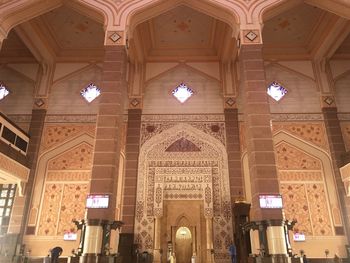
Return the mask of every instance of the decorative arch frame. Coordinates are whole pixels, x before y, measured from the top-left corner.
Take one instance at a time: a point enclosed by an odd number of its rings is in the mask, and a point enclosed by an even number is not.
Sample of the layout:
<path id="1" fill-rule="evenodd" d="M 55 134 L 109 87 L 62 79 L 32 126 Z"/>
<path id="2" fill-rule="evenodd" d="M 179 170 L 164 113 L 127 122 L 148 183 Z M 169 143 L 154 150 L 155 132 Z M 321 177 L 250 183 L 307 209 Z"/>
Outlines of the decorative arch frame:
<path id="1" fill-rule="evenodd" d="M 337 208 L 340 212 L 339 206 L 340 202 L 337 193 L 336 184 L 334 176 L 333 167 L 331 159 L 328 153 L 324 150 L 308 142 L 294 136 L 284 131 L 280 131 L 273 136 L 273 141 L 275 146 L 283 142 L 285 142 L 305 152 L 309 155 L 317 159 L 321 162 L 324 176 L 326 192 L 328 199 L 329 205 L 332 212 L 330 213 L 331 223 L 335 222 L 333 210 Z M 251 202 L 250 178 L 248 166 L 248 156 L 246 151 L 242 156 L 243 169 L 245 185 L 246 201 Z"/>
<path id="2" fill-rule="evenodd" d="M 175 7 L 183 5 L 208 15 L 226 23 L 231 27 L 233 32 L 232 35 L 237 36 L 239 31 L 238 24 L 239 26 L 241 16 L 239 14 L 235 9 L 243 10 L 239 5 L 240 4 L 232 3 L 231 2 L 231 6 L 226 3 L 218 2 L 220 1 L 196 0 L 192 1 L 176 0 L 172 0 L 160 1 L 162 0 L 150 1 L 143 1 L 143 5 L 141 5 L 135 1 L 128 6 L 124 9 L 120 10 L 120 20 L 119 24 L 125 24 L 129 32 L 129 36 L 132 38 L 133 33 L 137 25 L 172 9 Z"/>
<path id="3" fill-rule="evenodd" d="M 143 144 L 140 150 L 138 169 L 137 194 L 136 199 L 135 234 L 135 242 L 139 244 L 144 249 L 153 249 L 149 245 L 147 248 L 147 243 L 153 243 L 155 217 L 162 217 L 162 212 L 157 212 L 158 210 L 152 214 L 147 214 L 147 208 L 146 199 L 147 201 L 146 189 L 149 185 L 148 176 L 148 158 L 150 153 L 158 147 L 163 147 L 163 145 L 171 145 L 179 139 L 183 134 L 197 138 L 195 142 L 201 141 L 209 147 L 214 150 L 216 158 L 211 159 L 219 163 L 217 175 L 220 177 L 220 186 L 221 190 L 217 193 L 221 200 L 218 208 L 211 208 L 209 206 L 207 211 L 204 203 L 204 216 L 210 218 L 214 218 L 214 232 L 214 238 L 220 239 L 219 234 L 222 230 L 227 231 L 227 235 L 222 238 L 221 242 L 223 248 L 217 248 L 217 253 L 221 249 L 221 254 L 226 248 L 226 243 L 232 242 L 232 218 L 230 194 L 229 184 L 228 163 L 226 148 L 220 141 L 210 135 L 203 132 L 186 123 L 179 123 L 172 127 L 151 138 Z M 156 184 L 159 184 L 158 179 L 154 179 L 150 181 L 154 188 L 156 193 Z M 144 231 L 148 232 L 147 236 L 142 238 L 140 233 Z M 206 197 L 202 197 L 202 199 L 203 203 Z M 180 157 L 184 160 L 188 157 Z M 163 204 L 161 203 L 159 207 L 161 209 Z M 155 210 L 159 206 L 154 205 Z M 210 201 L 212 206 L 214 201 Z M 178 218 L 182 218 L 182 213 Z M 211 194 L 213 200 L 213 191 Z M 223 229 L 217 230 L 221 227 Z M 208 211 L 212 209 L 212 212 Z M 169 160 L 165 158 L 164 160 Z M 157 202 L 153 200 L 152 202 Z"/>
<path id="4" fill-rule="evenodd" d="M 50 160 L 65 152 L 70 150 L 78 146 L 83 143 L 86 143 L 93 147 L 94 143 L 94 138 L 87 134 L 83 134 L 71 140 L 63 143 L 59 146 L 42 153 L 38 159 L 36 170 L 36 174 L 33 189 L 31 194 L 32 198 L 31 203 L 30 212 L 28 225 L 36 225 L 37 221 L 39 217 L 39 210 L 42 196 L 44 188 L 47 171 L 47 165 Z"/>

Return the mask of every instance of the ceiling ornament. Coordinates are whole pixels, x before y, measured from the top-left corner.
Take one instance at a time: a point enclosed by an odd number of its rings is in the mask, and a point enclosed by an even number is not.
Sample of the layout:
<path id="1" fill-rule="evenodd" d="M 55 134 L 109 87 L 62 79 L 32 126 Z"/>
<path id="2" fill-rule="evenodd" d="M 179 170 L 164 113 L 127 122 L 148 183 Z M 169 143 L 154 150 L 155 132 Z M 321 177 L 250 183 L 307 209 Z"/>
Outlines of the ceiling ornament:
<path id="1" fill-rule="evenodd" d="M 257 37 L 258 35 L 252 31 L 250 31 L 244 36 L 251 41 L 254 41 Z"/>
<path id="2" fill-rule="evenodd" d="M 137 107 L 140 103 L 141 102 L 137 99 L 135 98 L 131 100 L 130 103 L 133 107 Z"/>
<path id="3" fill-rule="evenodd" d="M 236 101 L 232 98 L 231 97 L 229 98 L 224 102 L 230 107 L 233 107 L 235 105 Z"/>
<path id="4" fill-rule="evenodd" d="M 121 39 L 121 36 L 116 32 L 113 33 L 113 34 L 108 37 L 115 43 Z"/>
<path id="5" fill-rule="evenodd" d="M 34 101 L 35 105 L 39 108 L 42 107 L 45 103 L 45 101 L 41 98 L 35 99 L 35 103 Z"/>
<path id="6" fill-rule="evenodd" d="M 323 100 L 328 106 L 332 106 L 330 105 L 334 104 L 334 98 L 333 98 L 330 96 L 325 96 L 324 98 L 323 96 Z"/>

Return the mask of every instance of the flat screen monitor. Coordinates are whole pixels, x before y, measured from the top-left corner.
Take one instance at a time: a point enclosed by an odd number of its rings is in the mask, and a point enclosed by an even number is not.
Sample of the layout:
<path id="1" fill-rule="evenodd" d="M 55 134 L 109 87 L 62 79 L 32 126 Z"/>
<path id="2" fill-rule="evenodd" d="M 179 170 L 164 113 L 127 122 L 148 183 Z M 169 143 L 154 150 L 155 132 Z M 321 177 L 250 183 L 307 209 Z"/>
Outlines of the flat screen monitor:
<path id="1" fill-rule="evenodd" d="M 73 241 L 77 240 L 77 233 L 71 232 L 67 232 L 65 233 L 64 234 L 63 240 L 64 239 L 66 241 Z"/>
<path id="2" fill-rule="evenodd" d="M 86 208 L 108 208 L 109 204 L 109 195 L 100 195 L 92 194 L 87 196 L 86 204 Z"/>
<path id="3" fill-rule="evenodd" d="M 294 233 L 293 236 L 293 240 L 297 242 L 300 242 L 305 241 L 305 234 L 299 233 Z"/>
<path id="4" fill-rule="evenodd" d="M 281 195 L 261 195 L 259 196 L 260 208 L 264 208 L 279 209 L 283 208 L 282 197 Z"/>

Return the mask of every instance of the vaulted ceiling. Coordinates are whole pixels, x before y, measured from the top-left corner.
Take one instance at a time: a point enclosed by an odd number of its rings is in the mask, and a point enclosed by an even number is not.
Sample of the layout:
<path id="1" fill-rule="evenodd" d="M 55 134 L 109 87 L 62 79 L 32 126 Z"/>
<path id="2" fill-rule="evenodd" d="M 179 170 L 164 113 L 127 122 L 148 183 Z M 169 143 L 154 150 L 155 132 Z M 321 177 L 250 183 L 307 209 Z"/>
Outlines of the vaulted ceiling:
<path id="1" fill-rule="evenodd" d="M 186 6 L 182 5 L 174 8 L 165 13 L 146 21 L 139 25 L 133 38 L 138 54 L 139 58 L 150 60 L 166 60 L 173 59 L 178 60 L 195 59 L 218 60 L 222 54 L 221 51 L 225 48 L 224 45 L 231 45 L 227 41 L 232 41 L 231 31 L 228 25 L 220 21 Z"/>
<path id="2" fill-rule="evenodd" d="M 317 7 L 302 3 L 265 21 L 263 29 L 263 34 L 264 52 L 265 58 L 296 59 L 312 59 L 317 50 L 320 46 L 322 41 L 328 41 L 328 37 L 333 34 L 336 30 L 346 33 L 340 29 L 338 24 L 341 18 L 331 13 Z M 331 41 L 335 42 L 339 41 L 335 35 Z M 350 23 L 347 24 L 350 30 Z M 338 36 L 340 37 L 347 37 L 346 36 Z"/>
<path id="3" fill-rule="evenodd" d="M 230 26 L 219 20 L 184 5 L 180 5 L 138 25 L 129 40 L 129 56 L 131 60 L 146 61 L 158 61 L 215 60 L 231 60 L 237 52 L 235 39 L 233 38 Z M 81 60 L 98 61 L 103 59 L 104 28 L 101 23 L 79 13 L 69 6 L 62 6 L 18 26 L 10 33 L 1 50 L 1 60 L 12 59 L 33 60 L 34 50 L 37 46 L 37 52 L 42 52 L 37 44 L 37 40 L 51 53 L 57 61 L 77 61 Z M 311 59 L 323 40 L 327 38 L 338 25 L 339 17 L 322 9 L 302 3 L 271 17 L 264 23 L 263 31 L 264 53 L 265 59 Z M 332 41 L 340 40 L 334 51 L 335 56 L 340 57 L 344 56 L 350 57 L 350 25 L 348 21 L 348 30 L 341 35 L 336 35 Z M 33 41 L 32 45 L 28 45 L 28 40 Z"/>

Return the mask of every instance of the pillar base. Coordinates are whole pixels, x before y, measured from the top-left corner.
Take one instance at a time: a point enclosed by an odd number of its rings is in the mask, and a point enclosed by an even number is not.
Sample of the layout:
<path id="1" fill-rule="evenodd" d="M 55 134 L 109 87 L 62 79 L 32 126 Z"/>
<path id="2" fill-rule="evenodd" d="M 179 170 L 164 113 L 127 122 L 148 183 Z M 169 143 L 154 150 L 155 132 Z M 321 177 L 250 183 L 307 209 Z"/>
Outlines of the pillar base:
<path id="1" fill-rule="evenodd" d="M 120 257 L 110 256 L 99 255 L 91 253 L 92 254 L 86 254 L 82 256 L 78 257 L 75 257 L 73 261 L 72 259 L 71 262 L 78 263 L 117 263 L 121 262 L 121 258 Z"/>
<path id="2" fill-rule="evenodd" d="M 250 263 L 301 263 L 300 258 L 292 258 L 287 255 L 281 254 L 275 254 L 277 255 L 272 255 L 264 257 L 250 257 L 248 261 Z"/>

